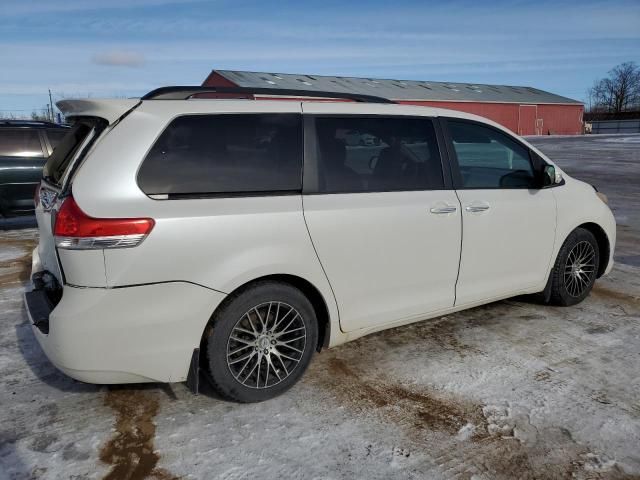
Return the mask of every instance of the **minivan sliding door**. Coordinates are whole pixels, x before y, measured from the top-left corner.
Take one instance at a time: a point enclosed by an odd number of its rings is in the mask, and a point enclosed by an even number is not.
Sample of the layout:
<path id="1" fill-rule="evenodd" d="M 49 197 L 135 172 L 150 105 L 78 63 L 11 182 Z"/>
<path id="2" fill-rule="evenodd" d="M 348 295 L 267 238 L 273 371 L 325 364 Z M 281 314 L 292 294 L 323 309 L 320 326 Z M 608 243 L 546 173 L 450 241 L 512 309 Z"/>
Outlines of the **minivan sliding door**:
<path id="1" fill-rule="evenodd" d="M 461 225 L 459 205 L 455 192 L 445 187 L 440 151 L 433 121 L 424 117 L 337 115 L 323 114 L 329 107 L 321 105 L 305 105 L 305 111 L 316 115 L 306 115 L 305 183 L 303 189 L 304 214 L 311 237 L 334 292 L 339 307 L 341 327 L 345 332 L 399 322 L 417 320 L 427 315 L 453 306 L 461 243 Z"/>

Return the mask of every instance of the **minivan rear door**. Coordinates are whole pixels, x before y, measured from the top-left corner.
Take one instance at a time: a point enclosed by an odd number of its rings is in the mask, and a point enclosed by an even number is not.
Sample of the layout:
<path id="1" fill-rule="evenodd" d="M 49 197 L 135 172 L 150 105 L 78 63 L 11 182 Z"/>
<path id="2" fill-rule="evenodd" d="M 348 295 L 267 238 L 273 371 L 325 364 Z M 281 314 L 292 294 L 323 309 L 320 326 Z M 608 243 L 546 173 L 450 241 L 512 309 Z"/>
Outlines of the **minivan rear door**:
<path id="1" fill-rule="evenodd" d="M 75 173 L 101 137 L 118 124 L 120 120 L 141 103 L 139 99 L 81 99 L 60 101 L 56 104 L 72 127 L 64 138 L 58 142 L 43 169 L 43 178 L 40 185 L 35 212 L 40 234 L 39 244 L 34 256 L 34 271 L 47 270 L 55 276 L 60 284 L 66 283 L 63 268 L 66 255 L 67 265 L 86 266 L 91 261 L 96 268 L 80 268 L 81 271 L 94 272 L 93 278 L 76 284 L 84 286 L 103 286 L 106 282 L 104 274 L 104 258 L 102 250 L 82 251 L 56 250 L 54 234 L 54 226 L 56 213 L 65 197 L 71 194 L 71 186 Z"/>
<path id="2" fill-rule="evenodd" d="M 81 160 L 107 125 L 106 120 L 95 117 L 81 117 L 76 120 L 73 126 L 58 144 L 44 166 L 43 177 L 37 195 L 35 213 L 40 235 L 39 244 L 37 250 L 37 269 L 51 272 L 61 285 L 63 282 L 63 276 L 57 257 L 53 230 L 56 212 L 61 199 L 70 187 L 70 180 L 75 169 Z"/>

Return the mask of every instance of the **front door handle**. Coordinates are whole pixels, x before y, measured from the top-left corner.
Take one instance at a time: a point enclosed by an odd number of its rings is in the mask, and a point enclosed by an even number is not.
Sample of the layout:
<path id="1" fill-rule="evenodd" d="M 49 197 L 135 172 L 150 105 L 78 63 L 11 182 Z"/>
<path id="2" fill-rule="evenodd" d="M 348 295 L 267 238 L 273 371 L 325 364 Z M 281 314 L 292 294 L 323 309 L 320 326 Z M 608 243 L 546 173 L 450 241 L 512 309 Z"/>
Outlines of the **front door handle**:
<path id="1" fill-rule="evenodd" d="M 454 213 L 457 211 L 457 207 L 448 205 L 444 205 L 446 206 L 441 206 L 430 208 L 430 212 L 434 214 L 449 214 Z"/>
<path id="2" fill-rule="evenodd" d="M 466 206 L 465 209 L 467 212 L 474 213 L 478 213 L 486 211 L 490 209 L 490 208 L 489 204 L 477 202 L 479 203 L 474 203 Z"/>

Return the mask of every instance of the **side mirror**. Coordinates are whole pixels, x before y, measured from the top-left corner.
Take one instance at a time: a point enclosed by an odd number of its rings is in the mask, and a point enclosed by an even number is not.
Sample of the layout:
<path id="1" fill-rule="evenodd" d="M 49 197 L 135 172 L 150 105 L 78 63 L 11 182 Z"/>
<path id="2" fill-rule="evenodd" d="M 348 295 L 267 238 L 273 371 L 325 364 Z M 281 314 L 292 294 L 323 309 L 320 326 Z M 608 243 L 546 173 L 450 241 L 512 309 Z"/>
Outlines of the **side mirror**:
<path id="1" fill-rule="evenodd" d="M 555 166 L 551 165 L 545 165 L 543 169 L 543 187 L 547 187 L 555 185 L 562 183 L 562 177 L 561 173 L 557 172 Z"/>

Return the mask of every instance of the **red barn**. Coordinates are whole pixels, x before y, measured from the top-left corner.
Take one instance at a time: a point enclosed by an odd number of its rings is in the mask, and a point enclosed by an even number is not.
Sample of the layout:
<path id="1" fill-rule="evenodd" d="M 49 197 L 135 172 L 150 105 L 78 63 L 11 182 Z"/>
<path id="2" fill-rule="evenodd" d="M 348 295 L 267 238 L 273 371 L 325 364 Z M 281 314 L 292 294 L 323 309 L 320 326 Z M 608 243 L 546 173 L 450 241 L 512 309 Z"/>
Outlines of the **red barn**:
<path id="1" fill-rule="evenodd" d="M 476 114 L 493 120 L 521 135 L 539 135 L 554 134 L 573 135 L 582 133 L 584 105 L 578 101 L 531 87 L 422 81 L 395 80 L 349 77 L 341 77 L 219 70 L 213 70 L 202 86 L 230 86 L 330 91 L 371 95 L 385 97 L 400 103 L 444 108 Z"/>

